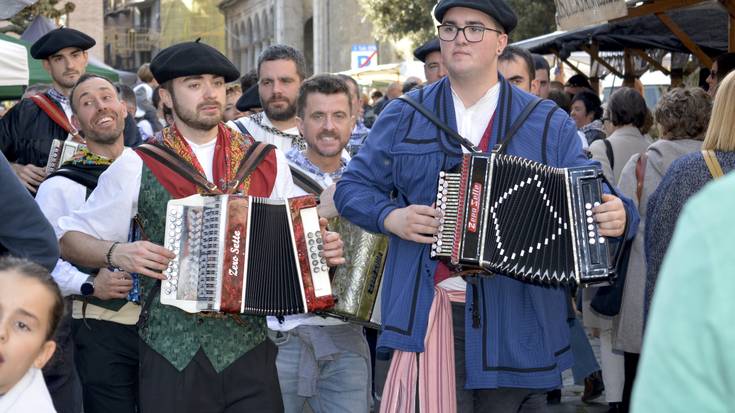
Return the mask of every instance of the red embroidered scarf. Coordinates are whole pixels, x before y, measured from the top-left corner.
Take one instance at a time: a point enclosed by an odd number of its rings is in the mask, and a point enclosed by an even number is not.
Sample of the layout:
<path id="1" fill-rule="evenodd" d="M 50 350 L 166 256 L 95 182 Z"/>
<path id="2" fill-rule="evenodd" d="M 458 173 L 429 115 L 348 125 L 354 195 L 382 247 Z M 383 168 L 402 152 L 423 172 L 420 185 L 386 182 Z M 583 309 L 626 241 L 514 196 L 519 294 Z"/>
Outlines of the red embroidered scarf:
<path id="1" fill-rule="evenodd" d="M 253 138 L 233 130 L 219 122 L 215 147 L 212 171 L 215 185 L 224 191 L 227 183 L 233 180 L 247 150 L 253 142 Z M 204 192 L 199 187 L 141 151 L 136 151 L 160 183 L 176 199 Z M 275 151 L 271 151 L 247 179 L 243 180 L 242 184 L 237 192 L 248 195 L 264 197 L 270 197 L 276 179 L 277 169 Z M 175 125 L 165 129 L 158 135 L 151 139 L 148 143 L 164 145 L 176 152 L 179 157 L 205 176 L 203 169 L 187 141 L 182 136 Z"/>

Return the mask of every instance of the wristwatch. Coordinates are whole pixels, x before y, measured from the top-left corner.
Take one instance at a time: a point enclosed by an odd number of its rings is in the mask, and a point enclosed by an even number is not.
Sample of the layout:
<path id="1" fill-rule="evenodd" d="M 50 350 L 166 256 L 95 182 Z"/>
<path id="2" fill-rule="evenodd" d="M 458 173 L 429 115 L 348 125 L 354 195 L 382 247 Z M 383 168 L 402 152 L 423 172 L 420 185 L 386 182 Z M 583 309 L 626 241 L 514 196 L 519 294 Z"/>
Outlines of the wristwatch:
<path id="1" fill-rule="evenodd" d="M 94 293 L 94 283 L 95 277 L 91 276 L 89 276 L 81 286 L 80 290 L 82 295 L 85 296 L 92 296 Z"/>

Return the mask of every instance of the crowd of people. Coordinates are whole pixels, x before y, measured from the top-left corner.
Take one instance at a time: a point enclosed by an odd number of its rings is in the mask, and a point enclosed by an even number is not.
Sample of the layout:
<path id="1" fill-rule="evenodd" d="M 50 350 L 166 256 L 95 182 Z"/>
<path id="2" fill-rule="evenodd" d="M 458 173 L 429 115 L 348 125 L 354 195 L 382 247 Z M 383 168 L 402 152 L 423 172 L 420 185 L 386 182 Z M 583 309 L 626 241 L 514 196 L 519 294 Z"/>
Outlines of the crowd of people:
<path id="1" fill-rule="evenodd" d="M 727 319 L 730 252 L 727 244 L 735 178 L 729 176 L 710 184 L 735 168 L 735 53 L 717 57 L 705 86 L 670 88 L 651 109 L 635 88 L 618 87 L 603 104 L 587 79 L 577 74 L 562 85 L 552 81 L 548 60 L 507 43 L 518 17 L 504 0 L 440 0 L 432 13 L 439 24 L 436 37 L 413 52 L 424 65 L 425 82 L 413 77 L 367 97 L 352 77 L 333 74 L 309 75 L 303 52 L 281 43 L 264 48 L 253 71 L 242 75 L 222 53 L 200 41 L 179 43 L 163 49 L 138 70 L 139 83 L 133 88 L 85 72 L 94 39 L 70 27 L 53 30 L 36 41 L 30 51 L 49 73 L 53 84 L 28 88 L 26 95 L 0 118 L 0 179 L 6 199 L 0 209 L 0 298 L 0 412 L 302 412 L 307 404 L 313 412 L 542 412 L 561 399 L 562 373 L 571 368 L 575 383 L 584 386 L 582 401 L 592 402 L 604 396 L 610 412 L 728 411 L 733 395 Z M 167 202 L 194 195 L 238 194 L 277 199 L 320 193 L 323 208 L 371 233 L 388 235 L 390 242 L 380 285 L 380 330 L 322 314 L 267 316 L 186 311 L 161 303 L 161 287 L 176 253 L 164 247 Z M 429 255 L 445 218 L 434 203 L 439 173 L 457 167 L 467 151 L 447 130 L 455 132 L 485 153 L 496 149 L 554 167 L 599 166 L 605 181 L 601 203 L 590 210 L 600 235 L 626 256 L 612 285 L 599 288 L 552 287 L 495 274 L 470 275 Z M 348 265 L 345 240 L 321 218 L 322 258 L 331 268 Z M 47 164 L 55 141 L 83 143 L 63 165 L 51 170 Z M 617 293 L 618 303 L 601 308 L 600 296 Z M 600 338 L 599 361 L 590 345 L 591 336 Z M 435 116 L 427 117 L 412 105 L 420 105 Z"/>

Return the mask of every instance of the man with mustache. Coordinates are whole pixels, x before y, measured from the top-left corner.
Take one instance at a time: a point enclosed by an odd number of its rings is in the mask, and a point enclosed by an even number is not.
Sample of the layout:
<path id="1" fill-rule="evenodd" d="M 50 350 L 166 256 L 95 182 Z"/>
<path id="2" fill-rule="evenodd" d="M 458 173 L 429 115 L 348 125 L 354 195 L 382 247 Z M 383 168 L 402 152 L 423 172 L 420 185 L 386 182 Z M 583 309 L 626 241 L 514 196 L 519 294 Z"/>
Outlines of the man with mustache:
<path id="1" fill-rule="evenodd" d="M 275 364 L 276 347 L 267 337 L 265 317 L 216 313 L 188 313 L 176 307 L 161 304 L 158 283 L 174 254 L 162 246 L 165 230 L 167 201 L 216 190 L 224 192 L 232 190 L 237 194 L 278 198 L 289 198 L 293 184 L 285 156 L 278 150 L 268 151 L 249 176 L 237 182 L 236 175 L 254 142 L 252 138 L 227 127 L 222 121 L 227 83 L 238 79 L 240 73 L 225 56 L 210 46 L 197 42 L 187 42 L 174 45 L 160 51 L 150 64 L 151 71 L 161 86 L 160 94 L 165 105 L 173 109 L 174 122 L 150 143 L 172 152 L 172 160 L 207 182 L 206 189 L 141 150 L 126 150 L 101 176 L 98 186 L 83 207 L 58 221 L 63 233 L 61 244 L 64 257 L 89 267 L 109 266 L 146 276 L 140 280 L 144 307 L 139 324 L 140 344 L 140 412 L 281 412 L 283 408 Z M 338 234 L 324 231 L 323 255 L 331 266 L 344 263 Z M 127 242 L 133 216 L 146 237 L 145 241 Z"/>
<path id="2" fill-rule="evenodd" d="M 75 365 L 82 383 L 84 412 L 136 412 L 138 383 L 138 339 L 135 325 L 140 315 L 140 305 L 126 300 L 133 283 L 129 273 L 111 271 L 107 268 L 76 268 L 73 263 L 60 259 L 52 273 L 64 296 L 73 297 L 72 326 L 73 340 L 59 340 L 59 348 L 64 355 L 69 355 L 63 368 L 73 375 Z M 69 100 L 73 114 L 71 123 L 85 135 L 87 145 L 39 186 L 36 201 L 58 236 L 62 234 L 58 224 L 59 219 L 82 207 L 89 195 L 96 186 L 99 177 L 123 151 L 123 133 L 127 112 L 125 103 L 119 97 L 115 87 L 109 80 L 93 74 L 83 74 L 70 92 Z M 65 317 L 60 326 L 67 326 L 71 320 Z"/>
<path id="3" fill-rule="evenodd" d="M 392 351 L 392 365 L 382 394 L 381 411 L 386 412 L 425 411 L 498 412 L 545 412 L 545 390 L 561 386 L 561 372 L 572 366 L 564 289 L 533 284 L 499 274 L 464 277 L 449 266 L 431 259 L 430 248 L 441 224 L 442 212 L 432 205 L 436 197 L 439 172 L 450 170 L 462 162 L 463 147 L 402 99 L 388 104 L 374 125 L 365 145 L 350 163 L 337 185 L 334 201 L 341 215 L 367 230 L 391 235 L 381 297 L 382 331 L 377 345 L 380 350 Z M 507 147 L 507 153 L 560 168 L 591 164 L 582 151 L 573 121 L 550 103 L 514 87 L 498 72 L 498 60 L 518 19 L 504 0 L 440 0 L 434 10 L 447 77 L 407 94 L 411 99 L 433 113 L 441 122 L 487 153 L 503 140 L 515 123 L 518 127 Z M 625 236 L 626 220 L 633 229 L 638 222 L 635 205 L 606 193 L 592 212 L 603 236 L 618 238 Z M 542 145 L 543 129 L 548 129 L 547 146 Z"/>
<path id="4" fill-rule="evenodd" d="M 287 316 L 280 320 L 275 317 L 268 317 L 269 334 L 278 347 L 277 363 L 279 380 L 286 413 L 300 413 L 307 402 L 317 412 L 339 411 L 359 413 L 368 413 L 370 404 L 370 354 L 362 327 L 344 322 L 336 318 L 308 314 Z M 294 174 L 307 177 L 322 190 L 331 185 L 340 177 L 348 162 L 342 155 L 356 120 L 350 89 L 341 77 L 334 75 L 317 75 L 302 82 L 298 98 L 298 128 L 307 143 L 306 151 L 293 148 L 286 155 Z M 298 188 L 299 194 L 305 194 L 314 190 Z"/>
<path id="5" fill-rule="evenodd" d="M 297 100 L 300 86 L 306 76 L 306 64 L 303 54 L 298 50 L 286 45 L 277 44 L 267 47 L 260 55 L 258 61 L 258 89 L 261 103 L 264 111 L 229 122 L 229 125 L 253 136 L 256 140 L 274 145 L 282 151 L 287 152 L 293 147 L 298 147 L 301 151 L 307 147 L 297 128 Z"/>
<path id="6" fill-rule="evenodd" d="M 28 190 L 34 193 L 46 175 L 44 167 L 47 162 L 51 146 L 54 139 L 66 140 L 71 135 L 59 122 L 54 120 L 32 99 L 24 99 L 12 108 L 0 121 L 0 149 L 11 163 L 16 174 Z M 95 45 L 95 40 L 83 33 L 73 29 L 62 27 L 48 33 L 37 40 L 31 47 L 30 54 L 35 59 L 41 60 L 44 68 L 52 78 L 52 88 L 42 94 L 51 106 L 52 110 L 56 110 L 64 121 L 69 122 L 72 112 L 68 97 L 72 88 L 80 77 L 85 73 L 88 60 L 87 50 Z M 125 140 L 130 144 L 140 139 L 134 121 L 131 116 L 130 123 L 125 132 Z"/>

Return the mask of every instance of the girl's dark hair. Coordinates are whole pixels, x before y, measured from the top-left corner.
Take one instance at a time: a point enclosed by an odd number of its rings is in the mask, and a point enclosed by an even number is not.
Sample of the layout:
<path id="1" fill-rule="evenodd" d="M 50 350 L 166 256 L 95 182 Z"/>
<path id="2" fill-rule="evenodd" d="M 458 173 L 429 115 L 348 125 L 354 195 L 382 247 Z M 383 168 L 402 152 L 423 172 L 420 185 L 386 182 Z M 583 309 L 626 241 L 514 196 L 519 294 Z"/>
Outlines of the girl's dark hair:
<path id="1" fill-rule="evenodd" d="M 64 301 L 58 285 L 47 270 L 41 266 L 25 259 L 9 256 L 0 257 L 0 272 L 15 272 L 27 278 L 35 279 L 43 285 L 53 296 L 53 302 L 51 308 L 49 328 L 46 335 L 46 340 L 51 340 L 54 335 L 64 311 Z"/>

